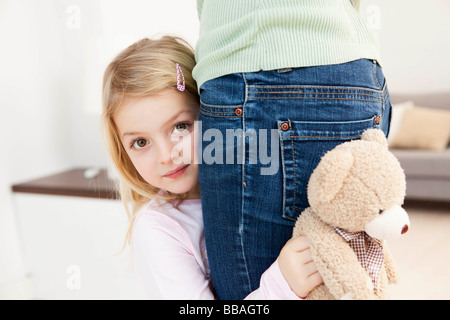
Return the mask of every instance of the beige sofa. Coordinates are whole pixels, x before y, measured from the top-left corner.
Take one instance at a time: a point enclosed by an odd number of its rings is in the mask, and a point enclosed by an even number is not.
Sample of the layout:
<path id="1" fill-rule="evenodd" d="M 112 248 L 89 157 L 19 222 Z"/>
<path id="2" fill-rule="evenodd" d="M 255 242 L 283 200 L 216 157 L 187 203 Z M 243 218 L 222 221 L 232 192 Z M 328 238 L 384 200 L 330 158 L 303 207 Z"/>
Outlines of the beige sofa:
<path id="1" fill-rule="evenodd" d="M 390 148 L 392 152 L 396 155 L 405 171 L 407 183 L 406 199 L 450 202 L 450 144 L 445 144 L 442 150 L 427 150 L 424 148 L 415 148 L 410 146 L 404 147 L 393 144 Z M 450 92 L 441 93 L 408 95 L 397 95 L 391 92 L 391 102 L 393 106 L 393 121 L 396 114 L 396 106 L 405 105 L 401 103 L 407 101 L 412 101 L 414 106 L 418 106 L 432 109 L 447 110 L 448 116 L 450 117 Z M 419 117 L 417 119 L 417 132 L 411 131 L 404 137 L 412 140 L 419 140 L 422 122 L 426 122 Z M 450 119 L 442 112 L 436 121 L 430 123 L 438 123 L 440 120 L 440 126 L 450 125 Z M 394 135 L 399 133 L 395 130 Z M 396 138 L 390 136 L 391 140 Z M 392 127 L 391 125 L 391 129 L 399 129 Z M 398 127 L 398 123 L 394 124 Z M 416 138 L 412 138 L 415 134 Z"/>

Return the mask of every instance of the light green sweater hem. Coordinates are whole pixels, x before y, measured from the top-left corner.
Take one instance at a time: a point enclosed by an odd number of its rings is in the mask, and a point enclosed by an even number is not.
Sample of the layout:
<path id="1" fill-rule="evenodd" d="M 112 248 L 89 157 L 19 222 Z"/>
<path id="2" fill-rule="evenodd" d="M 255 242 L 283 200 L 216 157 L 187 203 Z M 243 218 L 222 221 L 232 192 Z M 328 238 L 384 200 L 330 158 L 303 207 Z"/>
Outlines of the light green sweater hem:
<path id="1" fill-rule="evenodd" d="M 192 73 L 199 87 L 205 82 L 227 74 L 265 70 L 338 64 L 364 58 L 376 60 L 381 64 L 378 42 L 375 35 L 355 8 L 359 6 L 359 1 L 340 0 L 218 0 L 198 0 L 200 22 L 200 36 L 196 49 L 197 64 Z"/>

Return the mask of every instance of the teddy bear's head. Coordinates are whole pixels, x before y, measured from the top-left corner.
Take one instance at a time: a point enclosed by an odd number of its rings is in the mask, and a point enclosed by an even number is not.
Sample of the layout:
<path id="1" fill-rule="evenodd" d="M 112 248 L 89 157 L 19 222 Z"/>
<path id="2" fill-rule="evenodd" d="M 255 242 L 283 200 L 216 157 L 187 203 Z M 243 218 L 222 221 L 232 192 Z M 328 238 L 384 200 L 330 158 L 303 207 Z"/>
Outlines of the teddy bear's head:
<path id="1" fill-rule="evenodd" d="M 409 227 L 409 219 L 407 214 L 401 206 L 404 200 L 406 188 L 405 175 L 397 159 L 388 149 L 388 144 L 383 132 L 377 129 L 369 129 L 363 133 L 361 139 L 343 143 L 325 154 L 311 176 L 308 185 L 308 199 L 311 207 L 322 220 L 330 225 L 341 228 L 349 232 L 365 231 L 371 236 L 378 239 L 389 239 L 405 233 Z"/>

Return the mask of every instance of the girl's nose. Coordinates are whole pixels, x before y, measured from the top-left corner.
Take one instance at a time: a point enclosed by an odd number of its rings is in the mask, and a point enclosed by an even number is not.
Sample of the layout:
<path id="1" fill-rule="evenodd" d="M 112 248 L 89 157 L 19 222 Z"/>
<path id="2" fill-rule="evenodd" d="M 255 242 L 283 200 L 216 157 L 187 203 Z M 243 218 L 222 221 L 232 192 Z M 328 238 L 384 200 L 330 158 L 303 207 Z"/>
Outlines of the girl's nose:
<path id="1" fill-rule="evenodd" d="M 159 151 L 159 160 L 160 164 L 167 164 L 172 162 L 172 152 L 173 146 L 170 144 L 172 143 L 165 143 L 161 145 L 158 151 Z"/>
<path id="2" fill-rule="evenodd" d="M 168 164 L 166 163 L 175 164 L 179 164 L 182 162 L 183 152 L 183 146 L 180 142 L 174 141 L 170 141 L 170 140 L 161 145 L 160 150 L 159 159 L 161 164 Z"/>

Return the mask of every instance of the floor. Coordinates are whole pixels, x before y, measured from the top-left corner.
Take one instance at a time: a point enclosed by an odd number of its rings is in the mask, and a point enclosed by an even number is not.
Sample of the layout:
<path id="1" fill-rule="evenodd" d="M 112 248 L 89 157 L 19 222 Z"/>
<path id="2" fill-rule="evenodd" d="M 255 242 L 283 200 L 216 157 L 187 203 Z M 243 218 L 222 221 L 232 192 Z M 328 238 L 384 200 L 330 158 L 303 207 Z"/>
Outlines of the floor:
<path id="1" fill-rule="evenodd" d="M 406 202 L 404 207 L 409 214 L 411 223 L 409 231 L 401 238 L 390 243 L 388 243 L 398 267 L 400 278 L 399 283 L 390 287 L 390 298 L 397 300 L 445 300 L 450 299 L 450 203 L 438 204 L 414 202 L 410 203 Z"/>

